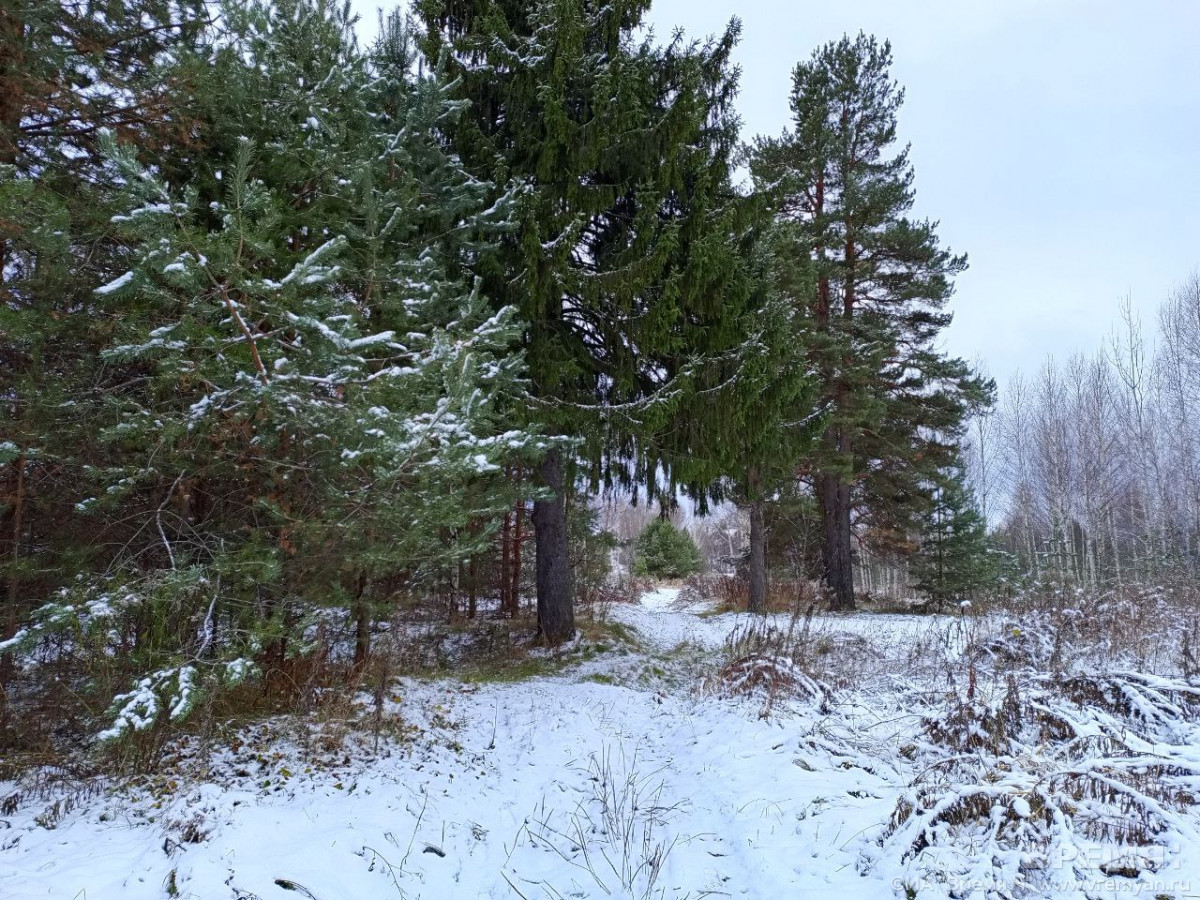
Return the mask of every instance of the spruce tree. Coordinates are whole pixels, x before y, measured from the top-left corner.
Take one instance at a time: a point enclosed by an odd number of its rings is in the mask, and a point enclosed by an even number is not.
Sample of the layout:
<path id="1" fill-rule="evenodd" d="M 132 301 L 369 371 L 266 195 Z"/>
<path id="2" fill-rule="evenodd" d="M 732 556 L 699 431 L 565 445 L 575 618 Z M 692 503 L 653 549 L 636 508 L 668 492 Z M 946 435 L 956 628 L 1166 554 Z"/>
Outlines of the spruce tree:
<path id="1" fill-rule="evenodd" d="M 766 613 L 768 507 L 778 495 L 788 492 L 820 432 L 821 416 L 815 405 L 815 387 L 807 357 L 808 325 L 801 311 L 804 298 L 811 289 L 813 268 L 806 256 L 795 224 L 768 219 L 757 195 L 749 197 L 746 204 L 750 229 L 738 245 L 744 259 L 741 274 L 749 289 L 740 314 L 733 322 L 733 350 L 712 359 L 681 407 L 667 437 L 662 442 L 666 470 L 704 511 L 710 501 L 732 499 L 747 506 L 750 520 L 749 611 Z"/>
<path id="2" fill-rule="evenodd" d="M 755 342 L 758 350 L 744 366 L 735 395 L 728 400 L 736 406 L 741 421 L 736 448 L 742 467 L 738 481 L 750 514 L 749 611 L 766 613 L 767 567 L 767 504 L 788 491 L 797 476 L 800 462 L 810 454 L 822 423 L 821 410 L 816 406 L 815 385 L 806 356 L 808 325 L 798 302 L 812 289 L 812 267 L 802 250 L 802 237 L 791 222 L 773 222 L 767 227 L 760 249 L 762 257 L 756 279 L 761 303 L 754 317 L 759 324 Z"/>
<path id="3" fill-rule="evenodd" d="M 663 47 L 639 32 L 648 7 L 646 0 L 419 0 L 428 58 L 446 60 L 469 110 L 449 134 L 471 172 L 496 183 L 521 182 L 517 228 L 502 242 L 499 254 L 478 261 L 486 292 L 496 304 L 517 306 L 527 326 L 525 338 L 534 398 L 533 416 L 556 435 L 575 439 L 575 454 L 552 448 L 539 468 L 540 479 L 550 496 L 535 503 L 539 628 L 551 643 L 567 639 L 574 631 L 564 508 L 574 455 L 595 482 L 641 483 L 653 494 L 673 414 L 707 360 L 728 350 L 733 340 L 731 323 L 745 294 L 736 253 L 736 212 L 729 180 L 729 162 L 738 134 L 731 104 L 737 82 L 728 60 L 737 35 L 736 24 L 717 40 L 697 45 L 677 36 Z"/>
<path id="4" fill-rule="evenodd" d="M 651 576 L 657 578 L 684 578 L 700 570 L 702 561 L 699 550 L 688 532 L 675 527 L 668 518 L 656 518 L 645 527 L 636 540 L 634 550 L 634 574 L 641 576 Z"/>
<path id="5" fill-rule="evenodd" d="M 945 308 L 966 259 L 941 247 L 934 222 L 909 219 L 913 200 L 913 172 L 906 148 L 895 148 L 896 123 L 904 92 L 890 76 L 891 46 L 862 34 L 827 44 L 794 69 L 791 99 L 793 127 L 781 137 L 757 141 L 752 166 L 758 184 L 771 185 L 776 215 L 801 227 L 816 273 L 815 289 L 804 309 L 812 332 L 808 348 L 828 413 L 822 445 L 813 457 L 814 487 L 823 523 L 822 577 L 834 608 L 854 607 L 852 540 L 855 527 L 885 546 L 900 546 L 917 527 L 930 499 L 924 482 L 953 458 L 967 406 L 985 400 L 990 386 L 973 376 L 967 365 L 936 350 L 936 339 L 951 320 Z"/>
<path id="6" fill-rule="evenodd" d="M 917 587 L 939 609 L 948 603 L 968 599 L 995 579 L 998 574 L 986 532 L 986 524 L 967 483 L 963 466 L 957 463 L 943 471 L 932 487 L 932 507 L 920 536 L 920 549 L 914 561 L 913 571 L 917 579 Z"/>

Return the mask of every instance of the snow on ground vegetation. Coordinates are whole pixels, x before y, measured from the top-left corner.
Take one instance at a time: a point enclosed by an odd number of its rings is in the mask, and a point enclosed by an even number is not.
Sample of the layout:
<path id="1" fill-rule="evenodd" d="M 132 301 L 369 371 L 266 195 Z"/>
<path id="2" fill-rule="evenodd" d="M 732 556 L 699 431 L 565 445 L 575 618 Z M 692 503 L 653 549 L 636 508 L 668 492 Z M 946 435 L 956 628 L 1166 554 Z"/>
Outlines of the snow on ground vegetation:
<path id="1" fill-rule="evenodd" d="M 604 612 L 602 626 L 525 678 L 401 678 L 351 708 L 345 721 L 275 719 L 239 727 L 217 750 L 196 738 L 173 749 L 155 776 L 118 780 L 33 772 L 0 786 L 0 898 L 178 898 L 210 900 L 521 898 L 1047 898 L 1186 897 L 1200 895 L 1200 690 L 1170 664 L 1166 636 L 1131 649 L 1085 641 L 1088 623 L 1062 609 L 1052 615 L 920 616 L 870 614 L 751 617 L 713 612 L 703 598 L 662 587 Z"/>

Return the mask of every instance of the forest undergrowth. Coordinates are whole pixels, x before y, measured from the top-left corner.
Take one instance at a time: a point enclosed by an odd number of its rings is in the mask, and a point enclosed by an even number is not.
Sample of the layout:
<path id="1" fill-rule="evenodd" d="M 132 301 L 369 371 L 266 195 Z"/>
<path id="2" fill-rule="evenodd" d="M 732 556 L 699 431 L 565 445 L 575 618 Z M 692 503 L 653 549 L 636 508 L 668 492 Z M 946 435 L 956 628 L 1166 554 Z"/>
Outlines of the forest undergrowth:
<path id="1" fill-rule="evenodd" d="M 795 749 L 799 774 L 850 779 L 857 835 L 838 850 L 852 857 L 854 877 L 885 881 L 901 897 L 1099 897 L 1155 888 L 1149 896 L 1184 896 L 1200 842 L 1196 797 L 1200 782 L 1200 693 L 1195 670 L 1195 619 L 1178 596 L 1164 591 L 1114 591 L 1099 597 L 1051 592 L 948 615 L 827 614 L 812 604 L 763 617 L 712 611 L 722 598 L 701 578 L 632 598 L 614 595 L 594 605 L 574 643 L 554 651 L 540 647 L 514 623 L 484 616 L 478 621 L 395 620 L 379 630 L 374 659 L 358 673 L 345 661 L 339 682 L 330 673 L 298 686 L 294 705 L 260 706 L 255 698 L 228 696 L 187 728 L 136 733 L 99 751 L 82 740 L 77 751 L 5 771 L 0 814 L 16 830 L 52 831 L 122 794 L 153 819 L 172 844 L 203 844 L 218 823 L 186 814 L 178 800 L 208 784 L 277 799 L 318 784 L 339 791 L 388 766 L 437 764 L 465 778 L 496 743 L 495 726 L 457 707 L 555 682 L 557 691 L 603 689 L 644 698 L 678 721 L 757 720 Z M 584 772 L 593 792 L 573 808 L 543 807 L 507 844 L 540 848 L 562 862 L 531 881 L 543 890 L 561 890 L 585 871 L 595 897 L 619 889 L 644 897 L 703 896 L 698 887 L 676 891 L 672 867 L 696 851 L 705 812 L 686 802 L 680 747 L 644 747 L 655 740 L 634 730 L 611 737 L 601 728 L 580 738 L 598 745 L 570 765 Z M 328 626 L 329 660 L 343 659 L 353 637 Z M 795 815 L 797 830 L 829 800 L 808 796 Z M 759 770 L 754 791 L 769 793 L 776 773 Z M 799 800 L 779 797 L 780 809 Z"/>

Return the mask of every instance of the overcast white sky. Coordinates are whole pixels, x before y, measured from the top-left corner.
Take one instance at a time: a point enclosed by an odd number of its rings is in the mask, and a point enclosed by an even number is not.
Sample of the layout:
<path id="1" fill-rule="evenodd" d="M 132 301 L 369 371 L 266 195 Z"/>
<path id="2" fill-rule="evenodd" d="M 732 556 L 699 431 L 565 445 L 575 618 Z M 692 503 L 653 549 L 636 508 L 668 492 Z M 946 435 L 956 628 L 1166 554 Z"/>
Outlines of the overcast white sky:
<path id="1" fill-rule="evenodd" d="M 912 142 L 918 214 L 940 219 L 943 242 L 970 255 L 971 267 L 958 283 L 948 349 L 969 359 L 984 358 L 995 376 L 1036 368 L 1047 355 L 1097 348 L 1112 329 L 1119 299 L 1129 294 L 1149 326 L 1159 301 L 1200 264 L 1200 5 L 1190 0 L 860 0 L 743 0 L 738 5 L 700 0 L 657 0 L 652 16 L 663 37 L 675 23 L 698 35 L 716 31 L 735 12 L 743 21 L 741 107 L 746 134 L 778 132 L 788 121 L 789 69 L 822 42 L 862 30 L 893 41 L 894 73 L 908 93 L 900 121 L 902 138 Z"/>
<path id="2" fill-rule="evenodd" d="M 1050 352 L 1059 356 L 1097 348 L 1113 328 L 1119 299 L 1129 294 L 1149 326 L 1158 303 L 1200 263 L 1200 3 L 1192 0 L 922 0 L 656 0 L 650 18 L 664 40 L 675 25 L 698 37 L 720 30 L 733 14 L 742 18 L 744 36 L 736 58 L 743 70 L 740 103 L 745 135 L 780 132 L 787 124 L 791 68 L 821 43 L 861 29 L 893 42 L 894 74 L 908 91 L 900 122 L 916 168 L 917 214 L 940 220 L 943 243 L 969 254 L 971 267 L 959 281 L 947 349 L 969 359 L 984 359 L 993 374 L 1003 379 L 1015 369 L 1034 370 Z M 378 0 L 354 0 L 365 20 L 373 25 Z"/>

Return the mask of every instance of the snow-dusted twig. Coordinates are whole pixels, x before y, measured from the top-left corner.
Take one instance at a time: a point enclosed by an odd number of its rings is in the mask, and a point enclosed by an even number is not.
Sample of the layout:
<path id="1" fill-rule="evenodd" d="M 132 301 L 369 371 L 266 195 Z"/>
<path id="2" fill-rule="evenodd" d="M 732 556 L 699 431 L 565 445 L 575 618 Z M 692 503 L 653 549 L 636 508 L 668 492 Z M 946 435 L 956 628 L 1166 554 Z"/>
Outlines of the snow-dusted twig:
<path id="1" fill-rule="evenodd" d="M 166 549 L 172 570 L 176 569 L 176 559 L 171 545 L 166 535 L 162 520 L 162 514 L 169 502 L 176 488 L 180 482 L 186 475 L 186 471 L 181 471 L 173 483 L 162 503 L 158 507 L 156 513 L 156 524 L 163 544 Z"/>

